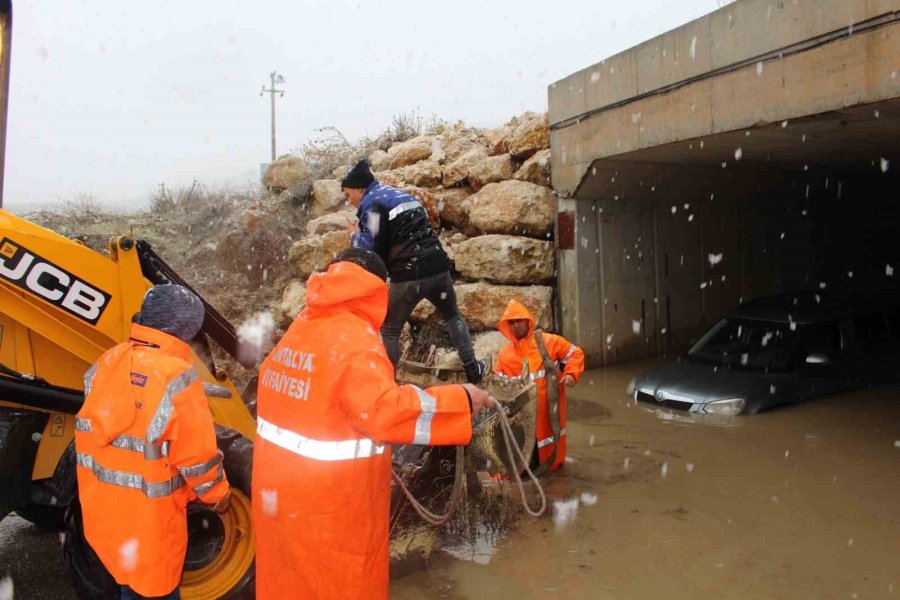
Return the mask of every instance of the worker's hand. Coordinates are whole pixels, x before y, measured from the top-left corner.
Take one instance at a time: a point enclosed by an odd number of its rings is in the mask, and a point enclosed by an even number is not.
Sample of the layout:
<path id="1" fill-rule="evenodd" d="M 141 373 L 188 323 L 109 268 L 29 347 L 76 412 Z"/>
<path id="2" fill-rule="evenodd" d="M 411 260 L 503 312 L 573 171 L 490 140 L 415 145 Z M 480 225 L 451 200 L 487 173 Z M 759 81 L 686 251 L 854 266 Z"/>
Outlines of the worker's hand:
<path id="1" fill-rule="evenodd" d="M 564 374 L 560 380 L 560 383 L 568 387 L 573 387 L 576 383 L 575 378 L 570 374 Z"/>
<path id="2" fill-rule="evenodd" d="M 223 499 L 218 502 L 211 507 L 213 511 L 220 514 L 225 512 L 229 509 L 231 500 L 231 491 L 229 490 L 226 494 Z"/>
<path id="3" fill-rule="evenodd" d="M 489 408 L 493 406 L 493 402 L 486 391 L 473 384 L 462 384 L 467 391 L 472 405 L 472 415 L 474 416 L 486 408 Z"/>

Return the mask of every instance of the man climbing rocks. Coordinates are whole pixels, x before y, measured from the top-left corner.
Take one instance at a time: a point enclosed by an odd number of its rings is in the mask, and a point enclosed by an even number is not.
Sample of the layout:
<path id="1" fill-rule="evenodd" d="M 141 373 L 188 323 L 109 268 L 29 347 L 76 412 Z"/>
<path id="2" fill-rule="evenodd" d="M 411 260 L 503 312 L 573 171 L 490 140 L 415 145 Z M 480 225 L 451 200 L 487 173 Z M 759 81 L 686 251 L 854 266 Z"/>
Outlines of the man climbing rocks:
<path id="1" fill-rule="evenodd" d="M 428 299 L 437 309 L 446 323 L 451 340 L 457 349 L 469 383 L 477 383 L 484 377 L 485 361 L 476 360 L 468 327 L 459 310 L 450 273 L 451 263 L 429 223 L 427 212 L 416 198 L 400 190 L 376 181 L 366 160 L 360 160 L 341 182 L 343 194 L 357 210 L 360 231 L 353 235 L 353 246 L 375 251 L 387 265 L 390 278 L 390 290 L 387 314 L 381 332 L 388 355 L 395 368 L 400 358 L 399 338 L 402 328 L 421 299 Z"/>
<path id="2" fill-rule="evenodd" d="M 500 350 L 495 372 L 507 376 L 518 376 L 522 373 L 523 361 L 527 361 L 531 380 L 537 383 L 538 393 L 536 440 L 539 471 L 556 470 L 564 463 L 566 452 L 566 405 L 565 386 L 574 386 L 584 369 L 584 351 L 561 336 L 535 330 L 533 315 L 521 302 L 511 300 L 497 328 L 510 342 Z"/>

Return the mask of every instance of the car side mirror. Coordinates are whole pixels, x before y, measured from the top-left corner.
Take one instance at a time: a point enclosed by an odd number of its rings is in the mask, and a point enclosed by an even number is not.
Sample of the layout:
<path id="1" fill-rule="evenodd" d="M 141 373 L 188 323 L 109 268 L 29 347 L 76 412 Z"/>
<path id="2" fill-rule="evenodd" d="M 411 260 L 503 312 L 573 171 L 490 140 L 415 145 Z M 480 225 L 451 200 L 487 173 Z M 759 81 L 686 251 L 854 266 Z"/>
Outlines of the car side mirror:
<path id="1" fill-rule="evenodd" d="M 805 363 L 809 365 L 827 365 L 832 362 L 830 358 L 825 354 L 823 353 L 811 353 L 805 358 Z"/>

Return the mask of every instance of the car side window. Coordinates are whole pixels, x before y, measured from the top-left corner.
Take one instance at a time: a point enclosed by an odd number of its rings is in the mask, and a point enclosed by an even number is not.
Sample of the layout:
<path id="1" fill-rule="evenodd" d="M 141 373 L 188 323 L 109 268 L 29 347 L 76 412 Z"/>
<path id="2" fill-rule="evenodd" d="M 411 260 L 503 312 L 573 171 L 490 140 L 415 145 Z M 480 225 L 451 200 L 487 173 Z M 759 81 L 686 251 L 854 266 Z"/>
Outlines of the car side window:
<path id="1" fill-rule="evenodd" d="M 843 354 L 843 346 L 840 325 L 836 322 L 828 322 L 808 325 L 803 332 L 802 341 L 802 349 L 806 356 L 814 354 L 824 355 L 831 361 L 837 361 L 841 359 Z"/>

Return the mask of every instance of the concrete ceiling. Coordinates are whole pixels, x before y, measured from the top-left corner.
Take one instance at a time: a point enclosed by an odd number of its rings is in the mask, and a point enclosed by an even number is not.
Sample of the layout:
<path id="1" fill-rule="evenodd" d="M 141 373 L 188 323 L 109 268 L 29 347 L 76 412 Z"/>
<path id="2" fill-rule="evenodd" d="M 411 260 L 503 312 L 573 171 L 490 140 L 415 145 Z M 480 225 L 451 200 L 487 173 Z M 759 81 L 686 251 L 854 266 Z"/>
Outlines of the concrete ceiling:
<path id="1" fill-rule="evenodd" d="M 887 159 L 896 169 L 900 168 L 900 98 L 816 115 L 782 123 L 777 123 L 658 146 L 599 160 L 598 165 L 605 161 L 708 166 L 724 167 L 753 165 L 792 169 L 799 168 L 839 170 L 881 170 L 881 158 Z"/>

